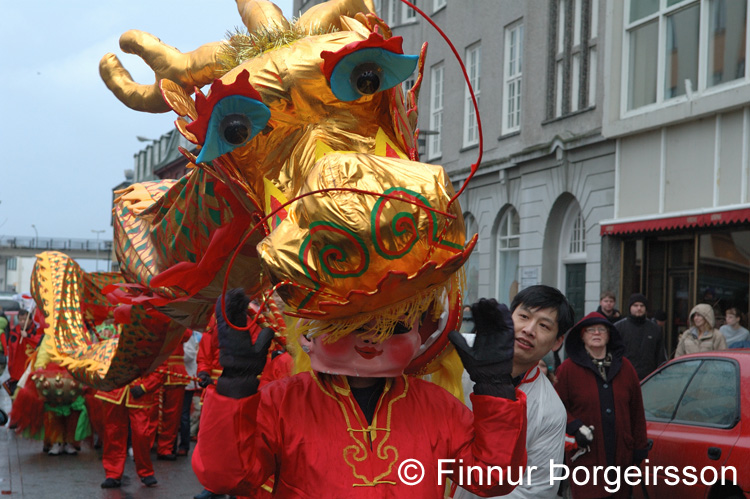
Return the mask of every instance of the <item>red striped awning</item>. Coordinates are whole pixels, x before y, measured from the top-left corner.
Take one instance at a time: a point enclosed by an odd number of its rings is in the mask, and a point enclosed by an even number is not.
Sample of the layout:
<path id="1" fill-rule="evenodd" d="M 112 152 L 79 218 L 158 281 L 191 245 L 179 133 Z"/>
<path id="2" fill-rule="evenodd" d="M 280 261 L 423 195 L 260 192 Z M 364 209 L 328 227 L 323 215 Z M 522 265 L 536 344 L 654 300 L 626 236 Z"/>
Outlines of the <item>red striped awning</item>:
<path id="1" fill-rule="evenodd" d="M 746 222 L 750 219 L 750 207 L 718 211 L 708 211 L 672 216 L 636 220 L 606 221 L 601 224 L 600 235 L 620 235 L 647 232 L 706 227 Z"/>

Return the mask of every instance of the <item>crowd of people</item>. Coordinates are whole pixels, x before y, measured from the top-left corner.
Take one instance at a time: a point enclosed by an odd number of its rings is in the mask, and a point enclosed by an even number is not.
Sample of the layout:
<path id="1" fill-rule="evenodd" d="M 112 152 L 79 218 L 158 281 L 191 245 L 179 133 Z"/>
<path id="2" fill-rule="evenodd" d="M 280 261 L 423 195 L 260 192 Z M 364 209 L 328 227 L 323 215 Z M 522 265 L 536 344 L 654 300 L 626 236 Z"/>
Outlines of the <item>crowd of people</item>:
<path id="1" fill-rule="evenodd" d="M 483 300 L 471 307 L 465 307 L 463 332 L 468 333 L 503 322 L 514 328 L 512 366 L 508 367 L 512 385 L 525 394 L 527 417 L 526 440 L 527 466 L 534 471 L 508 497 L 553 498 L 563 491 L 549 479 L 552 463 L 568 463 L 577 466 L 627 466 L 640 463 L 648 454 L 645 420 L 639 382 L 667 360 L 663 325 L 647 317 L 648 299 L 638 292 L 629 298 L 626 316 L 617 311 L 613 293 L 602 293 L 599 308 L 573 325 L 573 308 L 556 288 L 540 285 L 519 291 L 508 310 L 493 300 Z M 77 454 L 84 438 L 103 446 L 102 461 L 106 476 L 101 488 L 119 488 L 129 449 L 143 485 L 157 485 L 150 454 L 155 449 L 157 459 L 172 461 L 189 454 L 191 440 L 195 440 L 202 401 L 208 392 L 214 391 L 223 371 L 216 320 L 212 320 L 206 332 L 186 331 L 180 345 L 158 370 L 111 392 L 94 391 L 79 385 L 49 358 L 43 320 L 21 309 L 15 325 L 2 331 L 0 338 L 10 377 L 4 386 L 15 398 L 10 425 L 28 437 L 43 439 L 43 451 L 50 455 Z M 741 325 L 742 313 L 736 308 L 726 309 L 724 326 L 717 330 L 713 307 L 700 303 L 690 311 L 689 328 L 681 334 L 674 356 L 750 345 L 748 330 Z M 273 362 L 263 371 L 262 384 L 290 375 L 292 368 L 288 353 L 278 362 Z M 453 339 L 465 366 L 464 391 L 469 393 L 482 376 L 470 376 L 471 348 Z M 570 484 L 573 498 L 594 498 L 610 496 L 601 486 Z M 116 326 L 103 324 L 95 335 L 99 341 L 117 334 Z M 67 396 L 46 396 L 50 382 L 64 388 Z M 213 499 L 223 495 L 206 487 L 195 499 Z M 463 488 L 454 488 L 455 498 L 477 497 Z M 553 352 L 563 352 L 555 366 L 544 361 Z M 33 402 L 37 399 L 53 402 L 54 411 Z M 276 348 L 269 360 L 286 351 Z M 621 490 L 616 497 L 628 497 L 629 491 Z M 473 399 L 466 397 L 466 404 L 471 408 Z"/>
<path id="2" fill-rule="evenodd" d="M 489 299 L 464 308 L 464 333 L 471 333 L 503 321 L 513 327 L 515 339 L 510 374 L 513 386 L 525 394 L 527 417 L 526 442 L 527 464 L 534 472 L 507 497 L 554 498 L 562 490 L 549 480 L 552 463 L 567 463 L 579 466 L 627 466 L 640 463 L 648 454 L 645 420 L 639 382 L 667 360 L 663 325 L 648 316 L 648 298 L 636 292 L 628 300 L 628 314 L 622 315 L 615 307 L 615 296 L 609 292 L 602 293 L 599 308 L 573 325 L 573 309 L 564 296 L 556 288 L 540 285 L 527 288 L 516 294 L 509 310 Z M 14 326 L 8 325 L 0 334 L 3 358 L 7 363 L 9 378 L 3 387 L 15 397 L 10 425 L 28 437 L 43 439 L 43 452 L 54 455 L 79 453 L 84 438 L 103 446 L 102 461 L 106 476 L 101 488 L 119 488 L 129 449 L 144 486 L 157 485 L 150 454 L 155 449 L 157 459 L 172 461 L 187 455 L 196 436 L 201 403 L 208 392 L 214 391 L 223 371 L 216 320 L 212 320 L 206 332 L 186 331 L 180 345 L 158 370 L 111 392 L 94 391 L 79 385 L 49 358 L 43 320 L 21 309 Z M 689 314 L 690 327 L 681 334 L 674 356 L 750 345 L 750 333 L 741 324 L 742 314 L 736 307 L 725 310 L 725 324 L 717 330 L 713 306 L 698 303 Z M 263 371 L 262 384 L 290 375 L 292 367 L 288 353 L 278 362 Z M 473 361 L 470 348 L 453 339 L 465 365 L 464 392 L 470 393 L 476 381 L 468 372 Z M 572 484 L 570 493 L 575 499 L 611 496 L 599 486 Z M 118 333 L 116 327 L 108 323 L 99 326 L 95 339 L 102 340 Z M 66 396 L 46 396 L 50 382 L 66 389 Z M 223 497 L 207 488 L 194 496 L 198 499 Z M 462 488 L 453 489 L 455 498 L 476 497 Z M 552 366 L 544 361 L 553 352 L 564 352 Z M 53 411 L 34 402 L 37 398 L 52 402 Z M 277 349 L 268 358 L 275 358 L 285 350 Z M 629 497 L 625 489 L 615 496 Z M 467 397 L 466 403 L 471 409 L 472 399 Z"/>
<path id="3" fill-rule="evenodd" d="M 0 310 L 0 368 L 7 368 L 9 377 L 2 385 L 13 401 L 11 413 L 0 418 L 0 425 L 8 424 L 10 429 L 25 437 L 42 441 L 42 452 L 50 456 L 75 455 L 82 450 L 82 442 L 87 440 L 93 449 L 102 449 L 102 463 L 106 477 L 100 488 L 120 488 L 127 455 L 134 459 L 137 474 L 144 485 L 150 487 L 157 485 L 151 454 L 155 453 L 157 460 L 175 461 L 188 455 L 198 431 L 202 401 L 206 391 L 212 389 L 221 372 L 214 319 L 206 332 L 186 330 L 179 346 L 159 368 L 125 386 L 109 391 L 94 390 L 75 381 L 66 370 L 51 359 L 53 337 L 44 333 L 44 318 L 21 308 L 13 325 Z M 91 330 L 91 340 L 95 342 L 107 340 L 120 333 L 111 319 Z M 291 364 L 286 354 L 274 364 L 275 376 L 288 375 Z M 204 490 L 195 495 L 199 499 L 207 499 L 225 496 Z M 285 352 L 277 347 L 273 357 Z"/>

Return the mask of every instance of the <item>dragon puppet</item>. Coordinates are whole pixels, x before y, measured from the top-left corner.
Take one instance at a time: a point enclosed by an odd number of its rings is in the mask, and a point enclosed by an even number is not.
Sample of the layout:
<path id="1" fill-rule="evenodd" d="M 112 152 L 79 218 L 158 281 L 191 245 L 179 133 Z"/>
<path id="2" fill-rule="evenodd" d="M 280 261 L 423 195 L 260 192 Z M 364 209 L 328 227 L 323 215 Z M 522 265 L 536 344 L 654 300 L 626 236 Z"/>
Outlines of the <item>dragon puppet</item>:
<path id="1" fill-rule="evenodd" d="M 427 46 L 417 55 L 404 55 L 401 41 L 375 13 L 372 0 L 333 0 L 314 6 L 291 24 L 274 4 L 264 0 L 236 0 L 246 30 L 184 54 L 145 32 L 129 31 L 120 38 L 121 49 L 138 55 L 156 72 L 153 85 L 136 84 L 113 54 L 103 56 L 99 72 L 109 89 L 131 109 L 150 112 L 176 112 L 176 129 L 196 146 L 195 153 L 182 149 L 191 171 L 181 179 L 137 183 L 120 192 L 114 207 L 114 245 L 120 273 L 86 273 L 62 253 L 49 252 L 39 255 L 31 287 L 55 339 L 56 359 L 79 380 L 104 391 L 122 385 L 157 367 L 177 345 L 185 328 L 204 329 L 223 290 L 240 287 L 270 316 L 273 292 L 285 302 L 284 314 L 295 319 L 295 334 L 327 335 L 332 342 L 375 320 L 379 330 L 390 331 L 398 321 L 420 317 L 421 346 L 406 373 L 429 374 L 452 349 L 446 335 L 460 322 L 463 266 L 477 240 L 466 241 L 462 212 L 444 168 L 418 161 L 417 101 Z M 88 330 L 112 316 L 121 332 L 113 338 L 92 343 Z M 416 84 L 404 94 L 401 83 L 416 72 Z"/>

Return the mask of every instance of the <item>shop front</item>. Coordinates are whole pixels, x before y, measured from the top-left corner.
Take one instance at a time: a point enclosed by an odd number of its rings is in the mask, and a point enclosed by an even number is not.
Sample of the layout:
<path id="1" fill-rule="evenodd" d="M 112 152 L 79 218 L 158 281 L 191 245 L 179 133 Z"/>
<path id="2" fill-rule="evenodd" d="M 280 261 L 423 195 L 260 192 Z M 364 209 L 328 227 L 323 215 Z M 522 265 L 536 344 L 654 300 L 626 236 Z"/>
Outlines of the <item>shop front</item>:
<path id="1" fill-rule="evenodd" d="M 666 312 L 665 344 L 669 354 L 673 353 L 677 345 L 679 335 L 688 327 L 688 314 L 696 303 L 708 303 L 713 307 L 718 327 L 723 323 L 724 312 L 730 307 L 736 307 L 746 315 L 750 306 L 749 286 L 750 277 L 750 208 L 744 207 L 732 210 L 696 212 L 672 217 L 622 221 L 602 224 L 602 236 L 614 236 L 620 240 L 620 291 L 618 295 L 623 312 L 627 313 L 627 300 L 632 293 L 641 292 L 649 298 L 649 317 L 660 309 Z"/>

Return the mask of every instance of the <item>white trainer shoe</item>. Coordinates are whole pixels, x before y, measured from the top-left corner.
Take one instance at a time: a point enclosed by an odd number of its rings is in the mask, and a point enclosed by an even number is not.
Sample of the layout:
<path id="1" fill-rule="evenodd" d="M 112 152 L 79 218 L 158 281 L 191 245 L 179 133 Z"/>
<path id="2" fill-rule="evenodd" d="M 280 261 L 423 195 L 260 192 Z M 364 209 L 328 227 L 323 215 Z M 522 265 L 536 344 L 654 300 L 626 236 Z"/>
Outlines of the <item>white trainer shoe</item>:
<path id="1" fill-rule="evenodd" d="M 48 452 L 48 455 L 54 456 L 59 455 L 63 452 L 63 445 L 60 443 L 54 443 Z"/>
<path id="2" fill-rule="evenodd" d="M 73 445 L 66 443 L 65 442 L 63 449 L 64 453 L 68 455 L 77 455 L 78 452 Z"/>

